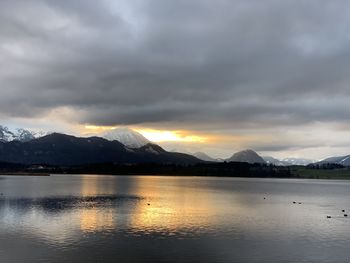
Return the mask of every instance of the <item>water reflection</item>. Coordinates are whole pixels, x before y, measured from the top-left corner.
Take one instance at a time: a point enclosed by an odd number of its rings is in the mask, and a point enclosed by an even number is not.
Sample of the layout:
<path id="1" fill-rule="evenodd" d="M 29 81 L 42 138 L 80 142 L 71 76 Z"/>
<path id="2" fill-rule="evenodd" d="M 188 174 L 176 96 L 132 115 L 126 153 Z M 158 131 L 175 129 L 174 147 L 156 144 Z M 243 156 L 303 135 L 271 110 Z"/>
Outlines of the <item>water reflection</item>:
<path id="1" fill-rule="evenodd" d="M 129 226 L 130 232 L 137 235 L 142 234 L 149 234 L 160 233 L 165 236 L 186 235 L 192 235 L 196 232 L 200 232 L 202 229 L 206 229 L 208 225 L 215 224 L 217 211 L 211 200 L 209 192 L 199 188 L 190 188 L 185 186 L 186 179 L 180 177 L 168 179 L 163 177 L 138 177 L 134 189 L 136 196 L 145 196 L 147 200 L 147 204 L 141 202 L 134 208 L 133 215 L 130 219 Z"/>
<path id="2" fill-rule="evenodd" d="M 263 262 L 283 261 L 288 262 L 301 262 L 305 259 L 317 259 L 317 262 L 335 262 L 341 255 L 345 255 L 350 244 L 347 234 L 350 229 L 350 220 L 341 216 L 341 209 L 348 210 L 350 201 L 348 194 L 349 182 L 335 183 L 323 183 L 303 181 L 281 181 L 211 178 L 171 177 L 160 177 L 66 176 L 59 175 L 48 178 L 19 178 L 1 177 L 0 190 L 4 195 L 0 197 L 0 262 L 62 262 L 95 262 L 96 257 L 103 261 L 138 262 L 148 258 L 148 262 L 161 261 L 191 261 L 254 262 L 256 258 Z M 32 261 L 18 254 L 13 255 L 12 250 L 25 251 L 28 246 L 28 251 L 23 255 L 33 255 Z M 303 204 L 292 204 L 294 200 L 301 200 Z M 332 214 L 332 220 L 326 220 L 326 214 Z"/>
<path id="3" fill-rule="evenodd" d="M 81 230 L 88 232 L 105 231 L 110 231 L 116 228 L 115 213 L 115 209 L 111 208 L 107 208 L 102 210 L 95 208 L 91 208 L 93 209 L 82 209 L 79 214 L 80 222 L 80 226 Z"/>
<path id="4" fill-rule="evenodd" d="M 4 209 L 17 210 L 24 212 L 28 210 L 41 210 L 47 213 L 59 213 L 68 210 L 84 209 L 99 208 L 101 209 L 111 207 L 116 207 L 126 202 L 136 202 L 142 199 L 141 197 L 133 196 L 113 195 L 108 196 L 97 196 L 81 197 L 77 196 L 59 197 L 37 198 L 0 198 L 0 209 Z"/>
<path id="5" fill-rule="evenodd" d="M 17 221 L 18 223 L 34 221 L 33 228 L 40 232 L 40 236 L 48 234 L 47 238 L 53 236 L 55 241 L 62 232 L 70 238 L 79 230 L 87 232 L 119 231 L 118 227 L 130 234 L 147 234 L 160 233 L 164 235 L 193 235 L 214 224 L 216 220 L 217 209 L 213 203 L 209 192 L 199 188 L 185 187 L 186 179 L 180 178 L 165 179 L 161 177 L 133 177 L 121 178 L 98 176 L 83 176 L 78 184 L 81 188 L 78 196 L 74 196 L 77 192 L 72 191 L 71 195 L 39 197 L 9 197 L 3 196 L 0 200 L 0 214 L 3 220 L 11 215 L 17 216 L 15 222 L 9 222 L 12 226 Z M 60 225 L 55 234 L 53 230 L 55 222 Z M 52 224 L 46 221 L 48 216 L 54 219 Z M 35 224 L 42 227 L 35 228 Z"/>
<path id="6" fill-rule="evenodd" d="M 132 206 L 141 201 L 142 197 L 111 195 L 109 196 L 99 196 L 77 197 L 72 196 L 64 197 L 32 198 L 13 198 L 9 199 L 5 198 L 0 198 L 0 219 L 3 224 L 2 227 L 14 230 L 18 229 L 25 228 L 27 233 L 37 237 L 43 238 L 47 242 L 55 244 L 69 243 L 73 243 L 81 238 L 80 231 L 92 233 L 95 232 L 113 231 L 117 229 L 116 225 L 118 214 L 118 209 L 124 206 Z"/>
<path id="7" fill-rule="evenodd" d="M 84 203 L 76 213 L 80 222 L 80 229 L 86 232 L 107 231 L 111 231 L 117 228 L 118 215 L 123 211 L 123 207 L 129 206 L 131 207 L 136 206 L 138 202 L 142 200 L 143 198 L 137 195 L 129 196 L 119 196 L 118 202 L 113 202 L 112 198 L 115 193 L 125 192 L 128 193 L 132 184 L 132 183 L 124 181 L 124 182 L 120 184 L 116 182 L 115 177 L 102 177 L 97 175 L 93 176 L 86 176 L 82 178 L 81 191 L 82 196 L 89 199 L 95 199 L 98 197 L 100 200 L 99 205 L 94 207 L 89 207 L 87 203 Z M 108 196 L 95 196 L 99 194 L 107 194 L 111 194 Z"/>

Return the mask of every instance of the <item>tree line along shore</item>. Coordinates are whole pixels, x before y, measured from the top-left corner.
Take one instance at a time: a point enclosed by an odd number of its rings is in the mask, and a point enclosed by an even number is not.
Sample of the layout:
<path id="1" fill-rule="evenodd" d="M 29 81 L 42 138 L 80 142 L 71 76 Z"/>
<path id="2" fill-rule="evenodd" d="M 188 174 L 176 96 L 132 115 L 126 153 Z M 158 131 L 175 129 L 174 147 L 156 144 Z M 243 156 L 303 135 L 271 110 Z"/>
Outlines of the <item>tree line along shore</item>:
<path id="1" fill-rule="evenodd" d="M 335 165 L 329 166 L 277 166 L 269 164 L 252 164 L 241 162 L 224 162 L 222 163 L 203 163 L 191 165 L 159 164 L 154 163 L 134 164 L 120 164 L 110 163 L 88 164 L 76 166 L 61 166 L 39 165 L 26 165 L 20 164 L 0 163 L 0 175 L 23 176 L 48 176 L 51 174 L 100 174 L 123 175 L 171 175 L 194 176 L 232 177 L 246 177 L 269 178 L 298 178 L 321 179 L 350 179 L 350 168 Z"/>

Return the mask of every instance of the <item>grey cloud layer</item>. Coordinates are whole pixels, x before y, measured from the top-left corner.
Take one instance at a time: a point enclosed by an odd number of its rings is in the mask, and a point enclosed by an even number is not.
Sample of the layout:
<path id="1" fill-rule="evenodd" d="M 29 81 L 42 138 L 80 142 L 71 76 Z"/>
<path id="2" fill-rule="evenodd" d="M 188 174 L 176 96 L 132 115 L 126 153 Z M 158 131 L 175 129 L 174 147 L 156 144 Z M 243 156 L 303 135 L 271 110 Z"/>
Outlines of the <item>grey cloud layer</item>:
<path id="1" fill-rule="evenodd" d="M 108 125 L 153 123 L 160 125 L 165 122 L 176 127 L 180 122 L 189 127 L 205 127 L 209 129 L 215 125 L 242 127 L 301 124 L 317 121 L 341 121 L 349 119 L 350 41 L 350 5 L 349 1 L 247 0 L 196 0 L 74 1 L 0 1 L 0 78 L 1 84 L 0 111 L 3 116 L 32 117 L 44 114 L 55 108 L 66 107 L 76 110 L 75 119 L 81 123 Z"/>

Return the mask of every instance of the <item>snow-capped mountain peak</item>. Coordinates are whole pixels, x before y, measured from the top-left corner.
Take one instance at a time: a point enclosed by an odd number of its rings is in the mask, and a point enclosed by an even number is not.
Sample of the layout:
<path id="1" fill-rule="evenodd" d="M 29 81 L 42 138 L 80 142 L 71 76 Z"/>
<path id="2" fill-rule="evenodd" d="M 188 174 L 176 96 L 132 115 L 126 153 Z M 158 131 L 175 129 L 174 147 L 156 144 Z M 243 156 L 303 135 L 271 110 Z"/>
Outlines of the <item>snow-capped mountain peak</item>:
<path id="1" fill-rule="evenodd" d="M 302 158 L 298 158 L 290 157 L 289 158 L 285 158 L 281 161 L 286 162 L 292 165 L 300 165 L 305 166 L 311 163 L 313 163 L 317 161 L 315 160 Z"/>
<path id="2" fill-rule="evenodd" d="M 152 143 L 141 134 L 127 127 L 119 127 L 103 133 L 101 136 L 110 141 L 116 140 L 120 142 L 126 146 L 132 148 L 139 148 L 150 143 Z"/>
<path id="3" fill-rule="evenodd" d="M 36 132 L 20 128 L 14 129 L 9 129 L 8 127 L 0 125 L 0 142 L 4 142 L 17 141 L 25 142 L 47 135 L 47 133 L 43 132 Z"/>
<path id="4" fill-rule="evenodd" d="M 269 164 L 271 164 L 279 166 L 285 166 L 298 165 L 305 166 L 311 163 L 313 163 L 316 161 L 314 160 L 302 158 L 293 158 L 293 157 L 281 159 L 274 158 L 270 156 L 263 156 L 264 160 Z"/>

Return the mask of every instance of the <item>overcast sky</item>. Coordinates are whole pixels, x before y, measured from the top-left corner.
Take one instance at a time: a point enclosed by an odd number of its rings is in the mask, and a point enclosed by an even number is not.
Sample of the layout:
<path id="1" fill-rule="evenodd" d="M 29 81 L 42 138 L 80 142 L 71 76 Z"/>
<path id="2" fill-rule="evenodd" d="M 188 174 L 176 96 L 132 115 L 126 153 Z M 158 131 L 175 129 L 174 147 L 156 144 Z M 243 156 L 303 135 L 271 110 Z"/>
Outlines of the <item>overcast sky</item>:
<path id="1" fill-rule="evenodd" d="M 204 142 L 163 143 L 166 147 L 186 151 L 204 150 L 215 156 L 224 157 L 239 149 L 252 148 L 262 153 L 279 157 L 302 156 L 319 159 L 334 154 L 350 154 L 350 2 L 346 0 L 263 0 L 127 0 L 123 1 L 69 0 L 25 1 L 5 0 L 0 2 L 0 123 L 4 125 L 55 130 L 79 134 L 85 125 L 106 126 L 125 125 L 141 129 L 180 130 L 209 139 Z"/>

